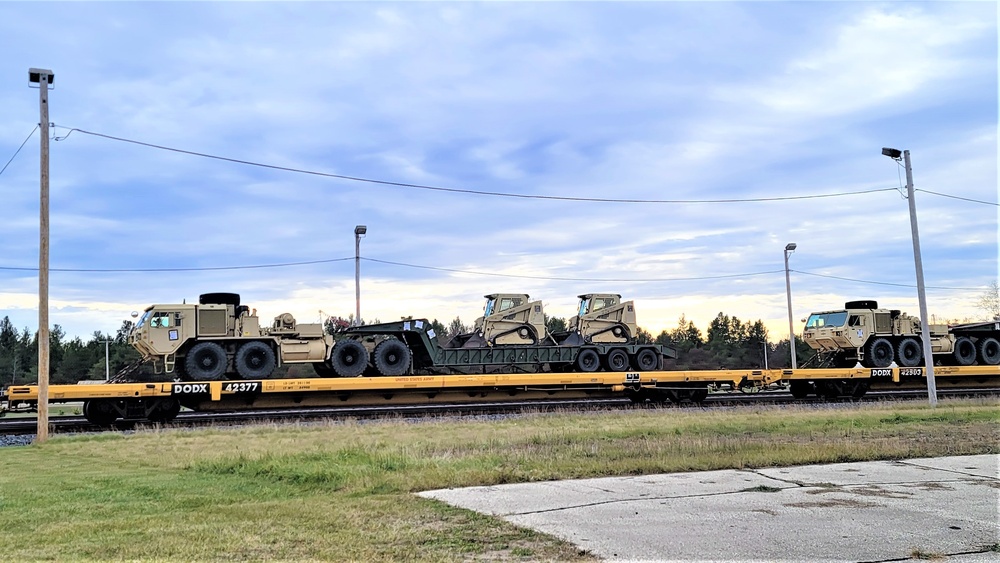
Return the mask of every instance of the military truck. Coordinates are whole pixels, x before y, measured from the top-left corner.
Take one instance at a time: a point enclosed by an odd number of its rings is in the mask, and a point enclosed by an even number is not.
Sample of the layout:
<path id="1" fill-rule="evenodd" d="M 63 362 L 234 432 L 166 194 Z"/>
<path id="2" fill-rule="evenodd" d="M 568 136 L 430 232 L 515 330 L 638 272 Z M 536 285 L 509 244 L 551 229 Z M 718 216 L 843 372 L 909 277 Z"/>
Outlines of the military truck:
<path id="1" fill-rule="evenodd" d="M 924 364 L 924 352 L 921 340 L 921 320 L 895 309 L 880 309 L 874 300 L 847 301 L 844 309 L 813 313 L 807 319 L 802 339 L 829 363 L 837 367 L 851 367 L 859 364 L 871 368 L 886 368 L 894 363 L 900 367 L 915 367 Z M 931 349 L 935 361 L 951 365 L 966 366 L 975 364 L 1000 365 L 1000 320 L 953 325 L 929 324 Z"/>
<path id="2" fill-rule="evenodd" d="M 129 342 L 153 368 L 155 373 L 172 375 L 176 378 L 197 381 L 217 380 L 227 376 L 242 379 L 258 379 L 270 376 L 278 365 L 300 363 L 319 364 L 318 371 L 326 368 L 329 352 L 334 345 L 333 337 L 324 334 L 323 325 L 316 323 L 297 323 L 292 314 L 286 313 L 276 316 L 271 327 L 261 327 L 255 310 L 240 304 L 240 295 L 232 293 L 210 293 L 199 296 L 199 304 L 159 304 L 148 307 L 136 323 L 129 336 Z"/>
<path id="3" fill-rule="evenodd" d="M 183 380 L 258 379 L 269 377 L 282 364 L 308 363 L 322 377 L 397 376 L 414 373 L 500 373 L 550 371 L 651 371 L 661 369 L 663 359 L 676 357 L 672 348 L 649 344 L 636 344 L 632 336 L 636 331 L 632 302 L 621 303 L 618 294 L 589 294 L 582 296 L 580 311 L 568 331 L 554 336 L 546 333 L 541 303 L 524 294 L 491 294 L 473 332 L 442 346 L 429 322 L 423 318 L 345 328 L 334 335 L 326 335 L 321 324 L 298 323 L 289 312 L 277 316 L 270 327 L 261 327 L 255 310 L 241 304 L 238 293 L 212 293 L 200 295 L 198 304 L 158 304 L 147 308 L 131 332 L 128 340 L 157 373 Z"/>

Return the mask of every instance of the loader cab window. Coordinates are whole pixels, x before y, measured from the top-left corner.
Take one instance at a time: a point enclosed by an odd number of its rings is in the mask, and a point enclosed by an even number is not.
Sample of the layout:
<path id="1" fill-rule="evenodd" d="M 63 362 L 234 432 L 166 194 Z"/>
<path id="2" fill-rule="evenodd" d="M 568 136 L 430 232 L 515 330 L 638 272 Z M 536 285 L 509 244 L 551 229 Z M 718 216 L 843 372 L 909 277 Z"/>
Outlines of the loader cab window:
<path id="1" fill-rule="evenodd" d="M 610 298 L 598 298 L 594 300 L 594 304 L 591 312 L 595 312 L 608 307 L 614 303 L 614 299 Z"/>
<path id="2" fill-rule="evenodd" d="M 488 317 L 493 314 L 496 303 L 495 299 L 492 298 L 487 300 L 484 311 L 484 317 Z"/>
<path id="3" fill-rule="evenodd" d="M 521 304 L 521 300 L 514 298 L 502 298 L 500 302 L 499 308 L 497 312 L 501 312 L 506 310 L 511 309 Z"/>
<path id="4" fill-rule="evenodd" d="M 806 328 L 840 327 L 844 326 L 848 316 L 846 311 L 840 312 L 813 314 L 807 320 Z"/>
<path id="5" fill-rule="evenodd" d="M 151 328 L 166 328 L 173 326 L 171 322 L 172 313 L 168 312 L 154 312 L 149 321 Z"/>
<path id="6" fill-rule="evenodd" d="M 590 302 L 590 298 L 581 299 L 579 311 L 578 316 L 583 317 L 588 311 Z"/>

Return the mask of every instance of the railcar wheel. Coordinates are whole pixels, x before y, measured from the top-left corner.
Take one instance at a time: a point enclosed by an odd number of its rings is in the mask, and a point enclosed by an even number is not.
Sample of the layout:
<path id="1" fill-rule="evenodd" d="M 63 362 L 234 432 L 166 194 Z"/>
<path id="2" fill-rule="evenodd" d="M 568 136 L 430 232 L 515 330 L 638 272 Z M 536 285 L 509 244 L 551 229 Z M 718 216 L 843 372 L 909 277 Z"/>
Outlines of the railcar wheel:
<path id="1" fill-rule="evenodd" d="M 658 354 L 653 350 L 649 348 L 644 348 L 637 353 L 635 357 L 635 365 L 639 371 L 657 371 L 660 367 L 660 359 Z"/>
<path id="2" fill-rule="evenodd" d="M 403 375 L 409 370 L 411 357 L 411 352 L 404 343 L 396 339 L 388 339 L 378 344 L 374 350 L 373 355 L 373 362 L 379 373 L 384 376 L 398 376 Z"/>
<path id="3" fill-rule="evenodd" d="M 915 367 L 920 365 L 923 356 L 921 343 L 915 338 L 904 338 L 899 343 L 897 347 L 897 358 L 898 362 L 901 367 Z"/>
<path id="4" fill-rule="evenodd" d="M 706 388 L 699 388 L 691 390 L 689 397 L 690 400 L 695 403 L 702 403 L 707 397 L 710 391 Z"/>
<path id="5" fill-rule="evenodd" d="M 216 342 L 202 342 L 193 346 L 187 353 L 184 364 L 185 371 L 192 380 L 201 381 L 207 381 L 221 379 L 227 368 L 227 358 L 225 350 Z"/>
<path id="6" fill-rule="evenodd" d="M 794 380 L 790 382 L 790 392 L 793 398 L 801 400 L 807 398 L 810 394 L 815 392 L 814 385 L 807 381 Z"/>
<path id="7" fill-rule="evenodd" d="M 330 363 L 335 373 L 342 377 L 358 377 L 364 372 L 368 362 L 368 353 L 364 346 L 361 342 L 355 340 L 345 339 L 336 343 L 332 351 L 330 359 Z"/>
<path id="8" fill-rule="evenodd" d="M 260 341 L 252 341 L 244 344 L 238 349 L 235 357 L 236 371 L 243 379 L 260 379 L 269 377 L 273 372 L 276 366 L 276 359 L 274 351 L 268 344 Z"/>
<path id="9" fill-rule="evenodd" d="M 857 381 L 853 390 L 852 397 L 858 399 L 862 398 L 866 394 L 870 387 L 870 381 Z"/>
<path id="10" fill-rule="evenodd" d="M 864 347 L 866 351 L 864 365 L 871 368 L 881 368 L 888 367 L 893 361 L 894 352 L 892 344 L 886 338 L 874 338 Z"/>
<path id="11" fill-rule="evenodd" d="M 181 404 L 175 399 L 164 399 L 157 403 L 156 407 L 147 415 L 147 419 L 151 422 L 156 423 L 166 423 L 174 420 L 181 410 Z"/>
<path id="12" fill-rule="evenodd" d="M 87 421 L 97 426 L 104 427 L 111 427 L 119 417 L 117 409 L 109 400 L 95 399 L 85 401 L 83 407 L 83 415 Z"/>
<path id="13" fill-rule="evenodd" d="M 975 344 L 969 337 L 958 337 L 955 342 L 954 349 L 951 355 L 953 363 L 958 366 L 966 366 L 973 365 L 976 360 L 977 352 Z"/>
<path id="14" fill-rule="evenodd" d="M 618 349 L 614 349 L 608 353 L 605 359 L 605 370 L 612 372 L 620 372 L 629 371 L 631 366 L 629 360 L 628 355 L 624 350 Z"/>
<path id="15" fill-rule="evenodd" d="M 580 351 L 576 361 L 577 369 L 581 372 L 594 372 L 598 370 L 600 365 L 600 359 L 598 353 L 593 349 L 588 348 Z"/>
<path id="16" fill-rule="evenodd" d="M 996 365 L 1000 364 L 1000 342 L 995 338 L 989 337 L 979 339 L 977 346 L 977 356 L 981 364 L 986 365 Z"/>

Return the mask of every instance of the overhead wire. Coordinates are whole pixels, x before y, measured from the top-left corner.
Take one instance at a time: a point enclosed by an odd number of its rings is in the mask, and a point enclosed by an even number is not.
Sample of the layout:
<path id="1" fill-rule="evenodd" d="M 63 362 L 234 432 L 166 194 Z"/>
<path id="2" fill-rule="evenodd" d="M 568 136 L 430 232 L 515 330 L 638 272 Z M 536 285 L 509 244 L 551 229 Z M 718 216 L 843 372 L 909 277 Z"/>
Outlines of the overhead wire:
<path id="1" fill-rule="evenodd" d="M 0 175 L 4 174 L 3 173 L 11 163 L 28 141 L 39 128 L 37 124 L 36 125 L 7 162 L 0 171 Z"/>
<path id="2" fill-rule="evenodd" d="M 866 284 L 910 288 L 916 288 L 916 285 L 874 281 L 843 277 L 791 269 L 788 271 L 810 276 L 819 277 Z M 934 286 L 925 286 L 926 289 L 943 290 L 980 290 L 984 287 L 956 287 Z"/>
<path id="3" fill-rule="evenodd" d="M 835 193 L 755 198 L 736 198 L 689 200 L 577 197 L 534 194 L 520 194 L 516 193 L 455 188 L 381 180 L 356 176 L 336 174 L 291 167 L 269 164 L 165 146 L 81 129 L 58 126 L 69 130 L 66 136 L 56 138 L 61 141 L 75 131 L 83 134 L 167 151 L 262 168 L 365 183 L 398 187 L 445 192 L 497 197 L 582 202 L 641 204 L 707 204 L 769 202 L 817 199 L 850 196 L 889 191 L 895 191 L 895 188 L 881 188 Z"/>
<path id="4" fill-rule="evenodd" d="M 1000 203 L 974 199 L 942 193 L 937 192 L 929 190 L 915 188 L 915 191 L 918 191 L 938 196 L 960 200 L 970 202 L 993 206 L 1000 206 Z"/>

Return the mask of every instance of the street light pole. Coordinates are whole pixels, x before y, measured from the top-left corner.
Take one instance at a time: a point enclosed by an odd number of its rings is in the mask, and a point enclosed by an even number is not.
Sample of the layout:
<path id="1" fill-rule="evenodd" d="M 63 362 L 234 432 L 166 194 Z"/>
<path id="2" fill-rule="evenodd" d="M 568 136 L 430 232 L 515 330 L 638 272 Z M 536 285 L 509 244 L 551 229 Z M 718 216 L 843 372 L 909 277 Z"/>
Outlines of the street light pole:
<path id="1" fill-rule="evenodd" d="M 932 408 L 937 406 L 936 384 L 934 375 L 933 356 L 930 339 L 930 334 L 922 263 L 915 203 L 910 154 L 909 150 L 903 150 L 902 155 L 905 166 L 907 182 L 906 186 L 911 228 L 911 233 L 917 284 L 919 308 L 921 323 L 921 340 L 925 363 L 927 386 L 929 403 Z M 900 160 L 900 151 L 892 148 L 882 148 L 882 154 L 898 161 Z"/>
<path id="2" fill-rule="evenodd" d="M 786 291 L 789 328 L 789 338 L 791 361 L 791 365 L 792 369 L 797 369 L 796 348 L 791 299 L 789 264 L 789 256 L 797 247 L 796 243 L 788 243 L 784 250 L 784 260 L 786 283 Z"/>
<path id="3" fill-rule="evenodd" d="M 105 346 L 106 368 L 106 381 L 110 380 L 109 354 L 109 346 L 110 340 L 106 340 L 102 342 L 104 342 Z"/>
<path id="4" fill-rule="evenodd" d="M 357 225 L 354 231 L 355 235 L 356 247 L 356 307 L 355 325 L 359 325 L 361 321 L 360 302 L 360 240 L 366 233 L 367 229 L 365 225 Z"/>
<path id="5" fill-rule="evenodd" d="M 38 84 L 39 90 L 40 115 L 39 128 L 41 145 L 40 150 L 40 237 L 39 260 L 39 315 L 38 338 L 38 410 L 36 442 L 44 442 L 48 439 L 49 413 L 48 409 L 50 356 L 49 329 L 49 198 L 49 131 L 48 86 L 54 82 L 54 73 L 48 69 L 29 68 L 29 83 Z"/>

